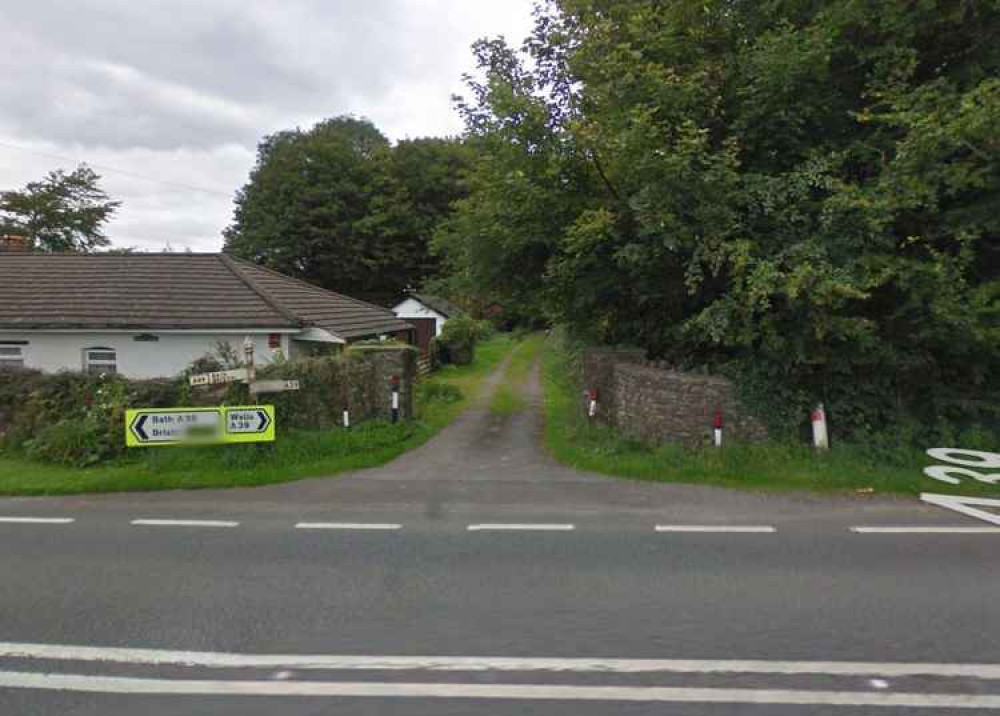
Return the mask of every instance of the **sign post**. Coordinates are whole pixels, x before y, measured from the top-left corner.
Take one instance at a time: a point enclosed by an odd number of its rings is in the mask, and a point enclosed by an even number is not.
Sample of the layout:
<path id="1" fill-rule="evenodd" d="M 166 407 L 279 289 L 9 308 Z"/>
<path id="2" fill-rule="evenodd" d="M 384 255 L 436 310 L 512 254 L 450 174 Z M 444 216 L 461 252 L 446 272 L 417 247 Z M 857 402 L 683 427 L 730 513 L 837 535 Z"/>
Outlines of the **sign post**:
<path id="1" fill-rule="evenodd" d="M 200 374 L 190 376 L 189 383 L 192 387 L 216 385 L 237 382 L 244 382 L 248 380 L 248 371 L 245 367 L 236 369 L 219 371 Z"/>
<path id="2" fill-rule="evenodd" d="M 275 441 L 275 412 L 273 406 L 238 406 L 174 408 L 158 408 L 127 410 L 125 424 L 127 447 L 156 447 L 184 445 L 204 445 L 238 443 L 271 442 Z"/>
<path id="3" fill-rule="evenodd" d="M 297 391 L 301 388 L 298 380 L 262 380 L 249 383 L 249 388 L 251 395 L 255 395 L 265 393 L 276 393 L 290 391 Z"/>

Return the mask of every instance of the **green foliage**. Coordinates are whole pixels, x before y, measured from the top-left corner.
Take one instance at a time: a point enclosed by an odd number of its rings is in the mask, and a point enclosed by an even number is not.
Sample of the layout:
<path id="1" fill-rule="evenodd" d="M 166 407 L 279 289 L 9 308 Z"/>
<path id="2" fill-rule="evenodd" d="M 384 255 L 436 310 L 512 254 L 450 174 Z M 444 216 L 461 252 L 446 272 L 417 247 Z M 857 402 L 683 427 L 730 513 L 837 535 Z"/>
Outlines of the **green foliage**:
<path id="1" fill-rule="evenodd" d="M 452 404 L 457 403 L 463 399 L 463 394 L 460 388 L 452 384 L 433 381 L 422 381 L 416 385 L 415 398 L 418 404 L 423 404 L 433 401 L 445 404 Z"/>
<path id="2" fill-rule="evenodd" d="M 221 369 L 224 365 L 216 355 L 199 359 L 177 379 L 147 380 L 128 380 L 116 375 L 96 376 L 77 372 L 41 373 L 29 370 L 0 370 L 0 426 L 3 446 L 24 451 L 33 458 L 80 466 L 113 460 L 125 455 L 125 410 L 133 408 L 247 404 L 251 400 L 247 386 L 240 383 L 192 389 L 187 380 L 192 372 Z M 379 344 L 365 348 L 360 346 L 345 356 L 308 358 L 294 361 L 282 361 L 257 368 L 258 378 L 300 380 L 303 390 L 265 395 L 266 402 L 275 406 L 280 429 L 327 430 L 341 426 L 343 409 L 349 407 L 354 426 L 371 419 L 378 413 L 375 363 L 364 359 L 365 350 L 388 350 L 390 346 Z M 221 349 L 222 361 L 228 352 Z"/>
<path id="3" fill-rule="evenodd" d="M 489 335 L 492 331 L 492 327 L 482 321 L 478 321 L 466 315 L 460 315 L 446 321 L 440 333 L 435 339 L 436 356 L 443 363 L 452 363 L 456 365 L 467 365 L 474 360 L 475 345 L 477 341 Z"/>
<path id="4" fill-rule="evenodd" d="M 354 426 L 351 430 L 284 430 L 274 445 L 234 445 L 134 451 L 125 458 L 84 469 L 26 459 L 19 452 L 0 452 L 0 495 L 42 495 L 245 486 L 284 482 L 306 477 L 329 476 L 340 472 L 381 465 L 420 445 L 453 420 L 479 390 L 486 376 L 511 350 L 513 343 L 503 334 L 482 343 L 476 363 L 462 367 L 448 366 L 430 379 L 419 382 L 416 404 L 418 420 L 390 424 L 376 420 Z M 36 374 L 24 370 L 21 382 Z M 0 379 L 0 400 L 7 384 Z"/>
<path id="5" fill-rule="evenodd" d="M 1000 54 L 1000 7 L 993 3 L 878 2 L 733 2 L 551 0 L 537 12 L 535 31 L 526 45 L 531 65 L 500 41 L 477 44 L 476 59 L 485 81 L 470 83 L 471 98 L 458 105 L 481 157 L 470 180 L 471 192 L 434 238 L 460 292 L 484 287 L 484 302 L 504 308 L 511 303 L 569 325 L 576 335 L 604 343 L 634 343 L 679 365 L 718 364 L 737 377 L 760 411 L 789 433 L 801 427 L 811 405 L 823 400 L 839 437 L 912 421 L 939 430 L 941 425 L 996 425 L 1000 408 Z"/>
<path id="6" fill-rule="evenodd" d="M 33 249 L 42 251 L 87 252 L 108 245 L 111 241 L 103 234 L 103 227 L 122 202 L 112 201 L 99 185 L 100 176 L 84 164 L 70 173 L 60 170 L 51 171 L 43 180 L 28 183 L 22 190 L 0 192 L 0 233 L 27 236 L 31 242 Z"/>
<path id="7" fill-rule="evenodd" d="M 713 448 L 689 449 L 675 445 L 649 445 L 625 438 L 611 428 L 590 424 L 581 408 L 578 358 L 572 344 L 567 345 L 557 332 L 542 355 L 545 395 L 545 434 L 547 447 L 556 459 L 578 469 L 639 480 L 701 484 L 756 490 L 806 490 L 831 492 L 894 493 L 915 495 L 926 490 L 988 496 L 996 487 L 967 479 L 957 486 L 944 485 L 923 476 L 923 468 L 932 462 L 922 448 L 914 445 L 923 426 L 899 427 L 857 435 L 852 442 L 836 441 L 828 452 L 818 453 L 806 441 L 777 439 L 764 443 L 742 444 L 729 441 L 721 450 Z M 979 429 L 951 435 L 940 433 L 938 445 L 961 445 L 969 449 L 1000 450 L 995 437 Z"/>
<path id="8" fill-rule="evenodd" d="M 95 418 L 89 417 L 76 420 L 57 422 L 41 429 L 35 436 L 24 443 L 25 452 L 29 458 L 80 467 L 84 467 L 95 464 L 114 455 L 117 451 L 105 424 Z"/>
<path id="9" fill-rule="evenodd" d="M 370 121 L 339 116 L 319 123 L 309 130 L 287 130 L 265 137 L 258 147 L 257 162 L 246 185 L 237 193 L 233 224 L 225 230 L 226 251 L 348 295 L 393 298 L 434 274 L 438 264 L 427 250 L 434 227 L 450 210 L 451 203 L 466 194 L 464 174 L 470 159 L 469 150 L 458 141 L 441 139 L 406 140 L 393 147 Z"/>
<path id="10" fill-rule="evenodd" d="M 351 412 L 353 421 L 358 422 L 374 413 L 376 407 L 374 388 L 375 376 L 374 365 L 367 362 L 334 357 L 330 358 L 312 358 L 284 362 L 279 365 L 271 365 L 258 370 L 259 379 L 283 379 L 300 381 L 302 390 L 265 395 L 266 403 L 274 405 L 281 425 L 301 429 L 329 429 L 342 425 L 342 413 L 346 406 Z"/>

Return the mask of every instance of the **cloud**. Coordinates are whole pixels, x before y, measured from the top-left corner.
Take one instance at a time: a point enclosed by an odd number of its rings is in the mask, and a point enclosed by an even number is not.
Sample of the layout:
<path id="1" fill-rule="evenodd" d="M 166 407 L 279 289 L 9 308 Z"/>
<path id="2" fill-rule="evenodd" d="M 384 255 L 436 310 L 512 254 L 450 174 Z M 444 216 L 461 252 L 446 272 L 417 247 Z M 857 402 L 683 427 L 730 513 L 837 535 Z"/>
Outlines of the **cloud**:
<path id="1" fill-rule="evenodd" d="M 4 9 L 5 51 L 0 56 L 0 188 L 17 187 L 75 159 L 87 160 L 103 175 L 105 188 L 125 203 L 108 231 L 117 245 L 215 250 L 221 245 L 220 231 L 230 220 L 232 194 L 246 179 L 258 140 L 269 133 L 344 113 L 368 117 L 391 138 L 455 134 L 462 126 L 451 106 L 450 95 L 461 88 L 460 73 L 472 69 L 471 42 L 480 36 L 502 34 L 518 42 L 530 29 L 531 0 L 255 0 L 175 0 L 171 3 L 112 0 L 76 0 L 72 3 L 38 1 L 9 3 Z M 169 183 L 158 183 L 101 170 L 101 165 Z"/>

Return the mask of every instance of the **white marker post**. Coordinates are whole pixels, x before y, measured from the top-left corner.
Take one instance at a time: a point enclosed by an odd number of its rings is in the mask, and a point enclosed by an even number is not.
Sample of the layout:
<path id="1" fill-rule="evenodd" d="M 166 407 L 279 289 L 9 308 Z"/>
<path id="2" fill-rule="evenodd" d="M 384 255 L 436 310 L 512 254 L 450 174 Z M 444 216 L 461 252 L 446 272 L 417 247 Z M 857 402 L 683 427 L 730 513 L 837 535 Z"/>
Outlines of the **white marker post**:
<path id="1" fill-rule="evenodd" d="M 343 425 L 344 429 L 350 429 L 350 421 L 349 412 L 346 408 L 343 411 Z"/>
<path id="2" fill-rule="evenodd" d="M 829 448 L 829 442 L 826 417 L 823 403 L 819 403 L 811 415 L 813 435 L 814 447 L 819 450 L 825 450 Z"/>
<path id="3" fill-rule="evenodd" d="M 713 437 L 714 445 L 717 449 L 722 447 L 723 433 L 723 418 L 721 410 L 716 409 L 714 417 L 713 430 Z"/>
<path id="4" fill-rule="evenodd" d="M 391 394 L 391 407 L 392 423 L 397 423 L 399 419 L 399 387 L 400 381 L 399 376 L 393 375 L 391 378 L 391 385 L 392 389 Z"/>
<path id="5" fill-rule="evenodd" d="M 254 358 L 254 343 L 251 337 L 247 335 L 244 340 L 243 344 L 244 354 L 244 360 L 247 376 L 247 382 L 251 389 L 251 397 L 255 405 L 257 400 L 256 395 L 252 389 L 256 377 L 255 373 Z"/>
<path id="6" fill-rule="evenodd" d="M 598 391 L 595 387 L 588 392 L 588 397 L 589 401 L 588 408 L 588 417 L 592 419 L 596 416 L 598 395 Z"/>

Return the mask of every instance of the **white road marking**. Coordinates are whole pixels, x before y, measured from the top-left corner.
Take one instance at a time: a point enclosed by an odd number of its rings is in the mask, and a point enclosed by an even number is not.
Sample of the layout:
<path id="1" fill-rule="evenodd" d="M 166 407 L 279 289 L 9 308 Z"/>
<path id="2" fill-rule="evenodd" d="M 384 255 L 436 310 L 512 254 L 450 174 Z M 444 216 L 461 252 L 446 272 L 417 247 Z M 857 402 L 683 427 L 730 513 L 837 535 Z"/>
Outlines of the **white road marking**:
<path id="1" fill-rule="evenodd" d="M 468 531 L 571 531 L 575 529 L 575 525 L 571 524 L 522 523 L 484 523 L 482 524 L 470 524 L 467 528 Z"/>
<path id="2" fill-rule="evenodd" d="M 636 659 L 604 658 L 379 656 L 304 654 L 246 654 L 226 652 L 177 651 L 156 649 L 0 642 L 0 658 L 96 662 L 139 665 L 166 665 L 217 668 L 255 668 L 279 670 L 464 671 L 607 673 L 735 673 L 781 675 L 823 675 L 883 678 L 930 676 L 1000 680 L 1000 664 L 978 663 L 956 663 L 729 660 Z"/>
<path id="3" fill-rule="evenodd" d="M 868 682 L 873 688 L 880 689 L 886 689 L 890 686 L 887 681 L 882 679 L 872 679 Z"/>
<path id="4" fill-rule="evenodd" d="M 67 524 L 76 521 L 72 518 L 54 518 L 32 517 L 8 516 L 0 517 L 0 523 L 14 523 L 37 524 Z"/>
<path id="5" fill-rule="evenodd" d="M 95 693 L 246 696 L 282 696 L 480 699 L 654 702 L 858 706 L 885 707 L 1000 709 L 1000 694 L 928 693 L 880 693 L 841 691 L 715 688 L 485 684 L 453 683 L 431 683 L 199 680 L 161 679 L 22 672 L 0 672 L 0 688 L 22 688 Z"/>
<path id="6" fill-rule="evenodd" d="M 241 523 L 234 521 L 204 520 L 163 519 L 137 519 L 131 521 L 131 525 L 146 526 L 174 526 L 197 527 L 236 527 Z"/>
<path id="7" fill-rule="evenodd" d="M 944 495 L 928 493 L 921 493 L 920 498 L 923 502 L 936 505 L 994 525 L 1000 525 L 1000 512 L 993 512 L 978 508 L 986 507 L 1000 510 L 1000 500 L 994 499 Z"/>
<path id="8" fill-rule="evenodd" d="M 775 527 L 762 525 L 655 525 L 655 532 L 706 533 L 774 533 L 777 531 Z"/>
<path id="9" fill-rule="evenodd" d="M 987 527 L 947 526 L 857 526 L 849 528 L 851 532 L 862 534 L 1000 534 L 1000 527 L 993 528 Z"/>
<path id="10" fill-rule="evenodd" d="M 402 524 L 389 523 L 321 523 L 302 522 L 295 524 L 295 529 L 320 530 L 398 530 L 402 528 Z"/>

